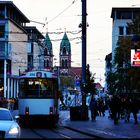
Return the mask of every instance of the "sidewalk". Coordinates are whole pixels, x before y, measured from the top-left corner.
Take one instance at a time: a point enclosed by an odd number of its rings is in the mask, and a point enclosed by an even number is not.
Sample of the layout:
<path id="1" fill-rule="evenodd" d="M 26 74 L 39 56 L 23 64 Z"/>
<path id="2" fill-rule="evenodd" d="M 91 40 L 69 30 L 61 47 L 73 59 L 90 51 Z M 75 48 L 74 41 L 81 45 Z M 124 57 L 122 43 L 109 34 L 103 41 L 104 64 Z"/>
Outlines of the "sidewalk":
<path id="1" fill-rule="evenodd" d="M 140 118 L 140 114 L 138 114 L 138 122 L 139 122 L 136 126 L 134 123 L 133 115 L 131 113 L 130 121 L 129 123 L 125 123 L 124 119 L 120 119 L 118 125 L 114 125 L 114 121 L 107 117 L 109 116 L 108 112 L 107 110 L 104 117 L 97 116 L 97 117 L 96 121 L 91 121 L 91 119 L 90 119 L 87 121 L 71 121 L 69 115 L 66 116 L 68 117 L 62 120 L 61 119 L 60 125 L 63 126 L 67 127 L 74 130 L 83 132 L 84 133 L 88 133 L 89 135 L 98 136 L 104 138 L 136 138 L 140 138 Z M 65 116 L 62 111 L 59 117 L 64 116 Z M 89 112 L 89 118 L 90 116 L 90 110 Z M 69 111 L 66 112 L 69 114 Z"/>

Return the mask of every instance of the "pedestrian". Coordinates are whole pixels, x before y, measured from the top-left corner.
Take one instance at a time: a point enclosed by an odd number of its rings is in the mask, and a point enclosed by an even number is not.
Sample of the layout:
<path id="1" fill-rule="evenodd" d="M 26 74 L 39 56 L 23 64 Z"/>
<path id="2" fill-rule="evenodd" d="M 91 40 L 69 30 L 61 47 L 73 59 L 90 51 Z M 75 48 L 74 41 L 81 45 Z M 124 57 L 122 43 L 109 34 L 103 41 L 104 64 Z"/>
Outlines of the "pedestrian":
<path id="1" fill-rule="evenodd" d="M 101 98 L 103 97 L 99 98 L 98 102 L 98 106 L 99 116 L 105 116 L 105 104 L 103 98 Z"/>
<path id="2" fill-rule="evenodd" d="M 117 95 L 113 95 L 113 97 L 110 104 L 111 111 L 113 116 L 112 115 L 114 122 L 115 125 L 118 124 L 118 120 L 120 119 L 120 115 L 121 105 L 121 101 L 119 96 Z"/>
<path id="3" fill-rule="evenodd" d="M 0 97 L 0 107 L 3 107 L 2 97 Z"/>
<path id="4" fill-rule="evenodd" d="M 94 96 L 95 95 L 92 95 L 89 106 L 90 107 L 91 115 L 91 120 L 94 121 L 96 120 L 97 112 L 97 102 Z"/>
<path id="5" fill-rule="evenodd" d="M 10 98 L 10 110 L 13 111 L 14 110 L 14 106 L 15 102 L 14 98 Z"/>
<path id="6" fill-rule="evenodd" d="M 131 106 L 130 101 L 130 97 L 128 96 L 126 96 L 124 102 L 124 107 L 123 105 L 124 109 L 124 118 L 126 123 L 129 122 L 130 114 L 130 110 L 131 112 L 130 108 Z"/>
<path id="7" fill-rule="evenodd" d="M 135 120 L 134 124 L 138 124 L 137 115 L 137 114 L 139 110 L 139 104 L 137 99 L 135 98 L 137 97 L 132 96 L 132 98 L 130 100 L 130 107 L 132 108 L 130 108 L 134 118 L 134 122 Z"/>

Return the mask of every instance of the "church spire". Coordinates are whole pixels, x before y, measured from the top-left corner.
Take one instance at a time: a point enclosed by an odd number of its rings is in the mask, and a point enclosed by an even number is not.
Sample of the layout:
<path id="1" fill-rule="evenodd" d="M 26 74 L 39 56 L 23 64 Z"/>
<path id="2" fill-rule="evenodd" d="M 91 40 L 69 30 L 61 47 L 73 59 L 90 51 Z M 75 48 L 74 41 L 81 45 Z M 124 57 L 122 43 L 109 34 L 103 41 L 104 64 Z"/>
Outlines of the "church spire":
<path id="1" fill-rule="evenodd" d="M 58 60 L 60 60 L 61 74 L 65 74 L 64 75 L 69 73 L 69 69 L 71 66 L 71 45 L 67 35 L 66 32 L 65 32 L 61 42 L 60 45 L 60 50 L 59 55 L 60 59 Z"/>

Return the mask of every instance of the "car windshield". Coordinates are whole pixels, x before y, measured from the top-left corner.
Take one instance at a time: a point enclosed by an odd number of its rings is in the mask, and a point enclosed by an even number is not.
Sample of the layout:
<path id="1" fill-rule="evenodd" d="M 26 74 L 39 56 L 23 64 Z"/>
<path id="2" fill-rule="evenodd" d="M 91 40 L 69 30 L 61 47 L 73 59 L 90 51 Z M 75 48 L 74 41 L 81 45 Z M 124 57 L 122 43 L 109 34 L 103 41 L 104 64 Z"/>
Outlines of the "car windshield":
<path id="1" fill-rule="evenodd" d="M 5 110 L 0 110 L 0 120 L 13 120 L 11 115 L 9 114 L 11 113 Z"/>

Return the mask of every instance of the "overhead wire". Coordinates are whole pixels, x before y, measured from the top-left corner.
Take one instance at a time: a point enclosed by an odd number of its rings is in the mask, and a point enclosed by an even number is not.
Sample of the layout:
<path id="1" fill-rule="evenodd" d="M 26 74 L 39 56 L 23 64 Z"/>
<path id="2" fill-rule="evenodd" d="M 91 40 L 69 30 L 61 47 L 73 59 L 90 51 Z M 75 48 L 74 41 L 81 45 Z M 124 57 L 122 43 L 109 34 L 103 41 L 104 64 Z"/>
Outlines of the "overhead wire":
<path id="1" fill-rule="evenodd" d="M 43 27 L 45 27 L 45 25 L 51 22 L 61 15 L 62 14 L 72 6 L 77 0 L 73 0 L 71 4 L 68 6 L 62 11 L 57 15 L 47 22 Z"/>

